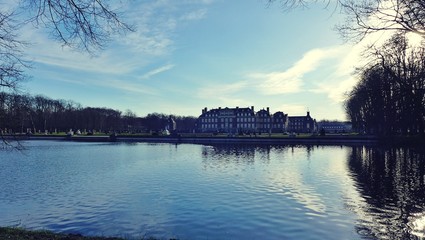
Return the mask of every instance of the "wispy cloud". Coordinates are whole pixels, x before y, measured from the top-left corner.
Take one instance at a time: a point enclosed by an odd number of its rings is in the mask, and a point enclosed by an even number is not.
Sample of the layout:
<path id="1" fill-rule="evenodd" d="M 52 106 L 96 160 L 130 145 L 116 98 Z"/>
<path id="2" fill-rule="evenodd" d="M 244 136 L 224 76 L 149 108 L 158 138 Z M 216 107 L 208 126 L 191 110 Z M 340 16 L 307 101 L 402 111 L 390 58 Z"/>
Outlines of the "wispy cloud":
<path id="1" fill-rule="evenodd" d="M 374 45 L 377 46 L 381 45 L 391 36 L 391 32 L 385 32 L 381 33 L 376 33 L 368 35 L 363 41 L 355 45 L 347 44 L 333 47 L 339 50 L 332 62 L 331 61 L 327 67 L 329 73 L 326 78 L 317 80 L 314 84 L 315 86 L 307 91 L 318 94 L 326 94 L 327 98 L 333 103 L 340 104 L 346 99 L 346 93 L 350 91 L 357 82 L 358 78 L 355 74 L 355 70 L 358 68 L 362 68 L 366 66 L 370 60 L 365 55 L 365 51 Z"/>
<path id="2" fill-rule="evenodd" d="M 126 92 L 129 92 L 139 94 L 158 95 L 158 91 L 155 89 L 148 87 L 144 85 L 140 84 L 125 82 L 115 79 L 106 79 L 108 80 L 96 81 L 95 80 L 94 85 L 97 85 L 102 87 L 106 87 Z"/>
<path id="3" fill-rule="evenodd" d="M 246 88 L 248 83 L 244 81 L 234 82 L 236 83 L 226 84 L 216 84 L 208 86 L 205 86 L 198 90 L 198 97 L 204 99 L 215 99 L 220 98 L 224 96 L 228 96 L 238 92 Z"/>
<path id="4" fill-rule="evenodd" d="M 113 48 L 100 52 L 99 52 L 97 56 L 93 56 L 62 46 L 48 37 L 41 29 L 35 29 L 30 26 L 25 26 L 22 36 L 23 40 L 31 43 L 31 46 L 27 50 L 27 57 L 29 61 L 47 66 L 67 70 L 81 71 L 89 73 L 126 74 L 131 72 L 140 67 L 143 62 L 137 56 L 128 54 L 124 57 L 124 52 Z"/>
<path id="5" fill-rule="evenodd" d="M 305 115 L 307 110 L 305 105 L 300 104 L 283 104 L 278 107 L 278 109 L 279 109 L 285 113 L 290 115 L 293 116 L 301 115 Z"/>
<path id="6" fill-rule="evenodd" d="M 345 98 L 345 93 L 351 90 L 356 81 L 354 74 L 355 69 L 361 65 L 364 60 L 361 56 L 365 46 L 345 44 L 347 45 L 335 46 L 337 53 L 332 60 L 325 66 L 323 70 L 325 73 L 326 77 L 321 79 L 316 79 L 312 87 L 307 91 L 317 94 L 325 94 L 331 102 L 340 104 Z"/>
<path id="7" fill-rule="evenodd" d="M 68 73 L 60 76 L 62 81 L 71 82 L 83 82 L 88 85 L 109 87 L 122 91 L 153 94 L 157 90 L 152 85 L 149 90 L 145 85 L 131 83 L 132 79 L 137 82 L 137 77 L 133 78 L 132 76 L 139 76 L 138 78 L 147 79 L 174 68 L 172 63 L 146 72 L 140 77 L 140 70 L 150 66 L 155 62 L 164 62 L 173 50 L 174 40 L 186 23 L 192 22 L 205 17 L 207 12 L 206 6 L 209 2 L 160 0 L 156 1 L 124 2 L 118 3 L 117 9 L 124 13 L 126 19 L 136 26 L 136 31 L 128 33 L 124 36 L 118 36 L 110 42 L 105 50 L 99 52 L 94 56 L 69 49 L 49 38 L 45 30 L 35 28 L 31 25 L 26 26 L 21 37 L 25 41 L 33 44 L 28 50 L 28 55 L 36 68 L 45 69 L 38 78 L 52 79 L 49 71 L 66 72 Z M 96 81 L 100 79 L 115 79 L 111 80 Z"/>
<path id="8" fill-rule="evenodd" d="M 205 9 L 199 9 L 185 14 L 179 19 L 183 20 L 198 20 L 202 19 L 206 16 L 207 10 Z"/>
<path id="9" fill-rule="evenodd" d="M 174 39 L 178 34 L 178 30 L 188 22 L 204 18 L 207 12 L 206 6 L 210 3 L 196 2 L 179 2 L 168 0 L 145 2 L 131 2 L 126 3 L 122 2 L 116 6 L 124 15 L 126 21 L 135 26 L 136 31 L 128 33 L 124 36 L 117 36 L 109 42 L 107 50 L 99 52 L 99 55 L 94 57 L 80 52 L 75 52 L 47 37 L 49 35 L 42 29 L 38 29 L 29 24 L 25 28 L 22 32 L 22 39 L 33 44 L 29 51 L 29 55 L 34 61 L 47 65 L 53 65 L 59 67 L 91 72 L 110 73 L 122 74 L 131 72 L 149 64 L 149 61 L 168 55 L 174 50 Z"/>
<path id="10" fill-rule="evenodd" d="M 262 94 L 267 95 L 294 93 L 302 91 L 303 84 L 302 79 L 298 76 L 299 77 L 294 76 L 289 72 L 273 72 L 269 73 L 254 73 L 249 75 L 248 77 L 254 79 L 258 81 L 258 90 L 260 90 Z"/>
<path id="11" fill-rule="evenodd" d="M 257 80 L 260 92 L 265 95 L 272 95 L 279 94 L 294 93 L 302 91 L 304 83 L 303 80 L 304 75 L 317 69 L 323 60 L 330 58 L 335 57 L 339 50 L 339 49 L 332 48 L 330 49 L 313 49 L 308 52 L 298 61 L 294 65 L 288 69 L 283 71 L 278 71 L 267 73 L 252 73 L 248 75 L 249 78 Z"/>
<path id="12" fill-rule="evenodd" d="M 336 48 L 316 49 L 311 50 L 304 54 L 302 58 L 295 63 L 292 67 L 282 71 L 275 71 L 267 73 L 259 72 L 250 73 L 245 76 L 241 76 L 246 79 L 240 81 L 228 84 L 216 84 L 212 86 L 205 86 L 199 90 L 198 98 L 218 98 L 218 95 L 223 96 L 227 96 L 234 95 L 243 91 L 250 90 L 255 92 L 260 95 L 272 95 L 294 93 L 304 91 L 308 91 L 302 87 L 304 87 L 304 75 L 315 70 L 322 64 L 324 60 L 337 57 L 341 52 L 341 48 L 337 47 Z"/>
<path id="13" fill-rule="evenodd" d="M 155 75 L 159 74 L 166 71 L 171 70 L 176 65 L 170 64 L 163 66 L 150 71 L 145 74 L 140 78 L 144 79 L 148 79 Z"/>
<path id="14" fill-rule="evenodd" d="M 122 44 L 133 49 L 139 53 L 154 56 L 161 56 L 169 53 L 173 50 L 174 40 L 180 27 L 185 25 L 187 22 L 201 19 L 205 17 L 208 11 L 206 7 L 211 2 L 187 1 L 181 1 L 164 0 L 160 1 L 139 2 L 139 4 L 129 3 L 124 10 L 128 19 L 132 19 L 138 31 L 128 34 L 124 39 L 117 39 Z"/>
<path id="15" fill-rule="evenodd" d="M 244 97 L 240 96 L 242 91 L 248 88 L 248 82 L 244 81 L 234 82 L 236 83 L 226 84 L 217 84 L 205 86 L 197 90 L 197 98 L 202 99 L 206 99 L 215 103 L 219 106 L 223 105 L 224 106 L 237 106 L 250 105 L 251 101 L 244 98 Z"/>

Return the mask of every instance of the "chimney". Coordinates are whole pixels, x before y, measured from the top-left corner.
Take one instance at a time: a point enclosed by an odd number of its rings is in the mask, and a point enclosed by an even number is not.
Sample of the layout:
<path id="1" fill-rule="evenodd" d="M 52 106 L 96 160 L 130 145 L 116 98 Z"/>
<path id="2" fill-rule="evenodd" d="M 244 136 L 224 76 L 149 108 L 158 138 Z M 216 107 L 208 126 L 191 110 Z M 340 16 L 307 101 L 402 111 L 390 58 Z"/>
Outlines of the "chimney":
<path id="1" fill-rule="evenodd" d="M 202 110 L 202 114 L 203 114 L 207 112 L 207 107 L 206 107 Z"/>
<path id="2" fill-rule="evenodd" d="M 270 113 L 269 108 L 268 106 L 267 109 L 267 113 Z"/>
<path id="3" fill-rule="evenodd" d="M 251 109 L 254 113 L 254 106 L 251 106 Z"/>

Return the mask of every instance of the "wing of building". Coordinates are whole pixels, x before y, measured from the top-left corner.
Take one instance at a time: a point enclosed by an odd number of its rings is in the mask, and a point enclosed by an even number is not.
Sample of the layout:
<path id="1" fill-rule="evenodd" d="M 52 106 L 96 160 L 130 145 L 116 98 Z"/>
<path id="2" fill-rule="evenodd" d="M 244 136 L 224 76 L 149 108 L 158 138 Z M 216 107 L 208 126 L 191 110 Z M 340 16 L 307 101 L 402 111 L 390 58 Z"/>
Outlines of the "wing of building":
<path id="1" fill-rule="evenodd" d="M 318 123 L 318 128 L 319 130 L 323 129 L 326 133 L 345 133 L 352 132 L 352 124 L 348 122 L 329 121 L 323 121 Z"/>
<path id="2" fill-rule="evenodd" d="M 289 118 L 288 131 L 298 133 L 312 133 L 317 131 L 317 125 L 316 120 L 311 117 L 309 111 L 307 111 L 307 115 L 305 116 L 290 116 Z"/>

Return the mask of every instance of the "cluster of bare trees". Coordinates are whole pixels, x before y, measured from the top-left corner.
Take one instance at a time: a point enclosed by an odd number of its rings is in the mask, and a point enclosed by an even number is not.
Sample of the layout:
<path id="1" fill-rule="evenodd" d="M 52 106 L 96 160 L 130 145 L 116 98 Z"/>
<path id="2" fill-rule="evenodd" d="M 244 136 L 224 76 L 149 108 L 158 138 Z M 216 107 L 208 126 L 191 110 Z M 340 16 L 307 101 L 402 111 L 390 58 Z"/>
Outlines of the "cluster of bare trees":
<path id="1" fill-rule="evenodd" d="M 299 7 L 307 7 L 311 4 L 319 2 L 327 3 L 328 7 L 334 4 L 335 10 L 339 10 L 345 14 L 347 20 L 336 27 L 343 38 L 348 40 L 361 41 L 371 33 L 382 32 L 388 32 L 392 33 L 392 38 L 382 46 L 372 46 L 368 51 L 371 56 L 369 64 L 358 71 L 360 80 L 354 88 L 348 95 L 345 106 L 348 117 L 352 122 L 354 127 L 361 131 L 369 133 L 388 135 L 389 134 L 424 134 L 425 122 L 425 41 L 417 48 L 409 47 L 406 37 L 406 33 L 413 33 L 425 38 L 425 0 L 368 0 L 364 1 L 346 0 L 331 1 L 327 0 L 268 0 L 269 3 L 279 2 L 284 9 L 291 9 Z"/>
<path id="2" fill-rule="evenodd" d="M 371 51 L 372 59 L 369 65 L 360 71 L 360 81 L 349 94 L 346 103 L 346 111 L 353 124 L 357 129 L 370 133 L 387 135 L 396 134 L 424 134 L 425 126 L 425 48 L 422 46 L 410 47 L 404 34 L 400 33 L 395 35 L 383 46 L 379 48 L 375 48 Z"/>
<path id="3" fill-rule="evenodd" d="M 102 49 L 113 34 L 133 31 L 132 27 L 123 22 L 119 13 L 108 4 L 108 0 L 22 0 L 3 2 L 0 11 L 0 124 L 1 134 L 5 129 L 15 132 L 25 132 L 27 127 L 33 131 L 40 130 L 52 131 L 54 127 L 63 130 L 67 128 L 82 127 L 102 129 L 116 127 L 118 112 L 110 109 L 91 109 L 87 108 L 83 109 L 74 103 L 60 100 L 53 100 L 42 97 L 32 97 L 14 94 L 23 80 L 27 78 L 25 71 L 31 64 L 25 54 L 25 49 L 31 45 L 19 39 L 19 34 L 25 26 L 29 24 L 36 28 L 44 28 L 50 30 L 50 36 L 57 40 L 62 45 L 91 54 L 97 50 Z"/>
<path id="4" fill-rule="evenodd" d="M 164 129 L 168 123 L 169 115 L 155 113 L 147 115 L 146 117 L 139 117 L 128 109 L 124 114 L 120 111 L 107 108 L 103 108 L 83 107 L 79 104 L 72 101 L 60 100 L 56 100 L 41 96 L 32 96 L 1 92 L 0 95 L 0 122 L 4 123 L 0 130 L 4 133 L 42 133 L 67 132 L 72 129 L 75 132 L 80 129 L 81 133 L 88 132 L 127 132 L 131 133 L 152 132 L 160 131 Z M 170 116 L 177 122 L 177 130 L 180 132 L 189 132 L 193 130 L 196 118 L 192 117 Z"/>

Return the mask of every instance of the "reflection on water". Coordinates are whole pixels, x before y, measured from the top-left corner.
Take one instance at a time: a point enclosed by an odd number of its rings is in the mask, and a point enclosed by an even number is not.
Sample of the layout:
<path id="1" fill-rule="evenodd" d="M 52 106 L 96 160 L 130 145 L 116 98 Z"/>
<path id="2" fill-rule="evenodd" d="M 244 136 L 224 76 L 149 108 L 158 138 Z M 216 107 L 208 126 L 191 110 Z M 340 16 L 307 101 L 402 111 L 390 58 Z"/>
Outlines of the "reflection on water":
<path id="1" fill-rule="evenodd" d="M 123 143 L 75 143 L 40 141 L 26 142 L 27 150 L 22 154 L 8 151 L 0 152 L 0 226 L 18 225 L 29 228 L 38 228 L 91 235 L 126 236 L 132 237 L 153 236 L 160 238 L 202 239 L 420 239 L 424 237 L 425 216 L 424 153 L 413 149 L 403 148 L 387 149 L 375 147 L 343 146 L 217 145 Z"/>
<path id="2" fill-rule="evenodd" d="M 357 227 L 358 233 L 384 239 L 413 239 L 416 237 L 425 237 L 425 217 L 425 203 L 424 170 L 425 163 L 424 152 L 407 148 L 399 148 L 385 149 L 361 147 L 353 147 L 350 155 L 348 159 L 349 168 L 362 199 L 355 210 L 360 216 Z"/>

